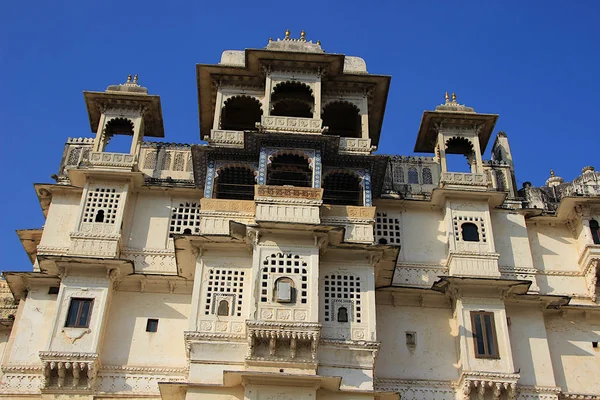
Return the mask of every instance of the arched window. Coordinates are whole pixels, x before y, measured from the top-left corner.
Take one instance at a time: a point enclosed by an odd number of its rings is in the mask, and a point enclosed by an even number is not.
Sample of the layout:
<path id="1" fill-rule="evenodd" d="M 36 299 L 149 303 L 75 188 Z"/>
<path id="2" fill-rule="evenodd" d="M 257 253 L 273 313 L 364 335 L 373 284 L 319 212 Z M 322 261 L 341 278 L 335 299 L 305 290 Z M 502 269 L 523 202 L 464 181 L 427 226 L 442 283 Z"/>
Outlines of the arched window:
<path id="1" fill-rule="evenodd" d="M 599 224 L 596 220 L 592 219 L 589 223 L 591 233 L 594 245 L 595 244 L 600 244 L 600 228 Z"/>
<path id="2" fill-rule="evenodd" d="M 271 96 L 271 115 L 276 116 L 296 117 L 305 118 L 313 118 L 314 97 L 311 89 L 305 84 L 297 82 L 285 82 L 279 84 L 275 87 Z"/>
<path id="3" fill-rule="evenodd" d="M 323 187 L 324 191 L 323 196 L 323 202 L 327 204 L 338 205 L 347 205 L 362 206 L 362 189 L 360 185 L 359 177 L 352 173 L 337 172 L 333 172 L 326 175 L 323 182 Z"/>
<path id="4" fill-rule="evenodd" d="M 339 307 L 337 311 L 337 322 L 348 322 L 348 311 L 346 307 Z"/>
<path id="5" fill-rule="evenodd" d="M 475 224 L 468 222 L 466 222 L 461 225 L 462 236 L 462 240 L 464 241 L 479 242 L 479 232 L 478 228 Z"/>
<path id="6" fill-rule="evenodd" d="M 301 187 L 312 187 L 312 172 L 309 166 L 309 161 L 300 155 L 292 154 L 282 154 L 273 158 L 272 163 L 268 166 L 267 175 L 267 185 L 271 185 L 282 186 L 287 185 Z"/>
<path id="7" fill-rule="evenodd" d="M 221 170 L 215 180 L 215 197 L 222 199 L 250 200 L 254 200 L 254 187 L 255 183 L 254 172 L 249 168 L 233 166 Z"/>
<path id="8" fill-rule="evenodd" d="M 345 137 L 360 138 L 362 133 L 360 110 L 354 105 L 344 101 L 338 101 L 327 104 L 322 113 L 323 125 L 329 128 L 329 133 L 333 135 L 337 135 Z"/>
<path id="9" fill-rule="evenodd" d="M 431 169 L 428 167 L 424 167 L 422 171 L 422 174 L 423 184 L 431 184 L 433 183 Z"/>
<path id="10" fill-rule="evenodd" d="M 100 223 L 104 222 L 104 209 L 103 211 L 102 209 L 97 211 L 94 222 L 98 222 Z"/>
<path id="11" fill-rule="evenodd" d="M 220 316 L 229 316 L 229 302 L 226 300 L 220 300 L 219 303 L 217 311 L 217 315 Z"/>
<path id="12" fill-rule="evenodd" d="M 107 136 L 118 135 L 133 135 L 134 131 L 134 126 L 133 122 L 128 119 L 124 118 L 114 118 L 107 123 L 105 129 L 105 133 Z"/>
<path id="13" fill-rule="evenodd" d="M 463 172 L 472 173 L 471 166 L 475 161 L 475 152 L 472 144 L 468 139 L 460 137 L 452 137 L 446 143 L 446 150 L 445 148 L 447 167 L 447 171 L 458 172 Z M 462 157 L 454 157 L 451 155 L 461 155 L 467 158 L 466 159 Z"/>
<path id="14" fill-rule="evenodd" d="M 238 131 L 253 130 L 251 131 L 257 130 L 256 123 L 260 122 L 262 114 L 261 104 L 257 99 L 246 96 L 236 96 L 225 101 L 221 116 L 221 129 L 226 130 L 234 130 Z"/>
<path id="15" fill-rule="evenodd" d="M 410 167 L 408 171 L 408 183 L 411 184 L 418 184 L 419 182 L 418 172 L 416 168 L 414 167 Z"/>

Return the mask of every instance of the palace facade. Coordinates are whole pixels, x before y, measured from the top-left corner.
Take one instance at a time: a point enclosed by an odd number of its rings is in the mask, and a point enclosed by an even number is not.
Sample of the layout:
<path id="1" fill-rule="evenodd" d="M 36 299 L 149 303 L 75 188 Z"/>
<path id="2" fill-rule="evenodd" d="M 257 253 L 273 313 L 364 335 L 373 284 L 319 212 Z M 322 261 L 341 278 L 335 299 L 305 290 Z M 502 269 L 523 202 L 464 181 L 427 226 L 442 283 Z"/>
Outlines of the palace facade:
<path id="1" fill-rule="evenodd" d="M 505 399 L 600 399 L 600 305 L 597 300 L 600 249 L 600 173 L 589 167 L 569 183 L 552 173 L 544 186 L 516 185 L 512 153 L 506 133 L 494 133 L 498 115 L 479 113 L 447 94 L 444 103 L 423 114 L 414 149 L 420 156 L 376 155 L 391 77 L 368 73 L 364 59 L 325 52 L 319 43 L 286 34 L 283 39 L 270 40 L 265 48 L 224 52 L 218 65 L 196 65 L 202 145 L 165 143 L 160 98 L 140 85 L 136 76 L 100 92 L 84 92 L 92 136 L 68 139 L 54 183 L 34 184 L 46 221 L 43 228 L 17 231 L 33 266 L 30 272 L 6 272 L 0 321 L 1 376 L 0 399 L 234 399 L 239 400 L 394 399 L 418 400 Z M 458 154 L 467 168 L 458 172 L 451 160 Z M 127 148 L 112 148 L 122 138 L 130 140 Z M 481 158 L 490 144 L 492 160 Z"/>

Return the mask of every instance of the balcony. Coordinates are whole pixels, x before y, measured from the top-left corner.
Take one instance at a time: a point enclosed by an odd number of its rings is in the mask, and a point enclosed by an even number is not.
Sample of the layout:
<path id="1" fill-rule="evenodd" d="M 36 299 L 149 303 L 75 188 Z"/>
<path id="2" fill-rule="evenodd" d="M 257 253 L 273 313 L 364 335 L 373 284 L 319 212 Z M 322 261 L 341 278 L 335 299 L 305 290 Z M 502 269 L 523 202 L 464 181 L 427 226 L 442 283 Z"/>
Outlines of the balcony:
<path id="1" fill-rule="evenodd" d="M 255 190 L 256 212 L 255 221 L 318 224 L 320 223 L 319 208 L 322 203 L 323 189 L 285 186 L 274 186 L 256 185 Z"/>
<path id="2" fill-rule="evenodd" d="M 63 352 L 43 351 L 38 354 L 42 363 L 42 391 L 86 391 L 93 390 L 95 385 L 99 364 L 99 358 L 97 353 Z"/>
<path id="3" fill-rule="evenodd" d="M 371 145 L 371 138 L 352 138 L 340 137 L 339 148 L 339 153 L 350 154 L 369 154 L 377 148 Z"/>
<path id="4" fill-rule="evenodd" d="M 201 217 L 200 224 L 200 230 L 201 234 L 218 235 L 229 235 L 229 223 L 231 220 L 245 224 L 253 223 L 254 216 L 256 211 L 256 207 L 254 201 L 250 200 L 235 200 L 223 199 L 203 198 L 200 202 L 200 213 Z"/>
<path id="5" fill-rule="evenodd" d="M 466 186 L 470 189 L 475 190 L 487 190 L 488 184 L 485 174 L 481 173 L 472 173 L 450 172 L 443 172 L 441 175 L 440 183 L 442 187 L 449 188 L 455 187 L 456 188 L 461 188 Z"/>
<path id="6" fill-rule="evenodd" d="M 246 321 L 246 332 L 248 345 L 246 363 L 249 364 L 278 367 L 284 364 L 295 364 L 300 367 L 316 368 L 317 360 L 317 352 L 321 331 L 321 325 L 317 323 Z"/>
<path id="7" fill-rule="evenodd" d="M 348 206 L 338 205 L 328 205 L 326 204 L 321 207 L 321 212 L 320 216 L 322 223 L 345 226 L 345 233 L 344 242 L 371 244 L 374 240 L 373 226 L 375 218 L 375 207 Z"/>
<path id="8" fill-rule="evenodd" d="M 327 129 L 322 127 L 322 119 L 275 116 L 262 116 L 260 124 L 258 126 L 261 131 L 309 134 L 322 134 Z"/>

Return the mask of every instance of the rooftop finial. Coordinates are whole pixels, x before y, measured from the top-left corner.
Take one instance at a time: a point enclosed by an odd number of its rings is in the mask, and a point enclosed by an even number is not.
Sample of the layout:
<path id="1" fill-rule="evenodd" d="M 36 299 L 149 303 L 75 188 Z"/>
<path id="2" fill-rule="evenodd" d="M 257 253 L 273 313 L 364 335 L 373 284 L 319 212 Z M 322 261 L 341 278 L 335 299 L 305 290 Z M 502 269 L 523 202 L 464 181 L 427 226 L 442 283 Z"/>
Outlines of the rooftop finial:
<path id="1" fill-rule="evenodd" d="M 136 84 L 138 83 L 138 74 L 135 74 L 133 79 L 133 83 Z"/>
<path id="2" fill-rule="evenodd" d="M 290 30 L 288 29 L 286 29 L 285 34 L 285 39 L 289 39 L 290 37 Z"/>
<path id="3" fill-rule="evenodd" d="M 319 40 L 317 40 L 316 44 L 320 46 L 321 45 L 321 41 Z"/>
<path id="4" fill-rule="evenodd" d="M 303 29 L 301 32 L 301 39 L 302 41 L 306 41 L 306 33 Z"/>
<path id="5" fill-rule="evenodd" d="M 452 102 L 455 103 L 456 103 L 456 99 L 457 101 L 455 93 L 452 93 Z"/>
<path id="6" fill-rule="evenodd" d="M 445 95 L 445 102 L 446 104 L 449 103 L 449 94 L 446 90 Z"/>
<path id="7" fill-rule="evenodd" d="M 272 42 L 273 40 L 271 36 L 269 39 L 269 42 Z"/>
<path id="8" fill-rule="evenodd" d="M 550 176 L 553 177 L 555 176 L 555 173 L 553 169 L 551 169 L 550 172 Z"/>
<path id="9" fill-rule="evenodd" d="M 132 75 L 130 73 L 127 78 L 127 83 L 130 83 L 132 79 Z"/>

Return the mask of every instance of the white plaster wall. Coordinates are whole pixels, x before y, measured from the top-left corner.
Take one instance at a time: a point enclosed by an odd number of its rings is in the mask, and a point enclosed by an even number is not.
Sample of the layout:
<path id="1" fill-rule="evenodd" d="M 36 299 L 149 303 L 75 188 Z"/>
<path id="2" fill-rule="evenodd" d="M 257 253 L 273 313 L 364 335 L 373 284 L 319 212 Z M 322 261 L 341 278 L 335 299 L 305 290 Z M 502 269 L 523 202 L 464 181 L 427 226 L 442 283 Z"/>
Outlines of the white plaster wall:
<path id="1" fill-rule="evenodd" d="M 69 247 L 70 243 L 70 233 L 74 231 L 79 209 L 81 198 L 81 192 L 75 193 L 57 193 L 53 194 L 51 203 L 43 230 L 40 246 L 57 247 Z"/>
<path id="2" fill-rule="evenodd" d="M 525 218 L 521 215 L 516 213 L 505 211 L 493 211 L 491 214 L 491 219 L 494 232 L 494 239 L 496 252 L 500 254 L 498 262 L 500 266 L 516 267 L 523 268 L 532 268 L 533 264 Z"/>
<path id="3" fill-rule="evenodd" d="M 558 225 L 552 226 L 548 224 L 532 223 L 527 224 L 529 240 L 531 248 L 534 267 L 540 270 L 546 271 L 550 270 L 571 271 L 579 271 L 577 245 L 576 240 L 569 229 L 564 225 Z"/>
<path id="4" fill-rule="evenodd" d="M 162 366 L 169 367 L 182 367 L 186 365 L 186 358 L 183 334 L 187 327 L 191 301 L 191 296 L 182 294 L 143 293 L 114 291 L 109 314 L 101 360 L 104 365 Z M 159 318 L 158 331 L 154 333 L 146 332 L 147 318 Z"/>
<path id="5" fill-rule="evenodd" d="M 202 400 L 206 399 L 217 400 L 244 400 L 244 389 L 242 385 L 230 388 L 215 387 L 217 386 L 207 387 L 190 387 L 187 391 L 185 399 L 188 400 Z"/>
<path id="6" fill-rule="evenodd" d="M 39 352 L 45 350 L 49 337 L 54 314 L 57 296 L 55 295 L 47 295 L 48 287 L 38 287 L 29 289 L 27 298 L 20 301 L 24 302 L 22 313 L 20 318 L 13 328 L 12 336 L 14 341 L 11 348 L 9 357 L 8 364 L 17 364 L 22 365 L 33 364 L 37 365 L 40 363 Z"/>
<path id="7" fill-rule="evenodd" d="M 530 386 L 555 386 L 554 375 L 552 371 L 552 362 L 548 345 L 543 313 L 540 307 L 528 306 L 521 304 L 506 305 L 506 313 L 511 322 L 509 328 L 509 335 L 511 343 L 513 360 L 515 369 L 520 371 L 520 377 L 519 384 Z"/>
<path id="8" fill-rule="evenodd" d="M 454 380 L 458 378 L 456 343 L 457 328 L 450 309 L 440 308 L 414 307 L 395 307 L 391 305 L 377 305 L 377 317 L 378 337 L 381 342 L 381 346 L 375 367 L 375 377 L 380 378 Z M 414 350 L 410 350 L 406 344 L 405 331 L 417 332 L 417 344 Z"/>
<path id="9" fill-rule="evenodd" d="M 600 348 L 595 349 L 591 346 L 593 341 L 600 341 L 600 319 L 586 319 L 583 312 L 568 311 L 564 314 L 554 313 L 546 316 L 545 323 L 556 382 L 565 392 L 591 394 L 600 394 L 600 380 L 596 377 L 600 376 Z"/>
<path id="10" fill-rule="evenodd" d="M 169 234 L 169 221 L 171 210 L 171 197 L 165 193 L 152 193 L 142 192 L 131 198 L 134 204 L 133 217 L 129 224 L 125 226 L 125 233 L 123 241 L 125 247 L 140 249 L 142 248 L 163 249 L 167 248 L 167 242 Z"/>
<path id="11" fill-rule="evenodd" d="M 402 246 L 399 258 L 399 261 L 420 263 L 426 263 L 439 264 L 445 260 L 447 256 L 446 245 L 447 241 L 446 236 L 444 219 L 441 211 L 433 210 L 408 209 L 403 212 L 402 219 Z"/>

